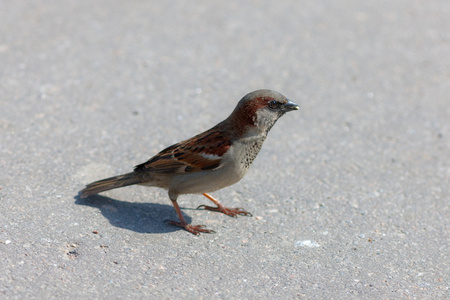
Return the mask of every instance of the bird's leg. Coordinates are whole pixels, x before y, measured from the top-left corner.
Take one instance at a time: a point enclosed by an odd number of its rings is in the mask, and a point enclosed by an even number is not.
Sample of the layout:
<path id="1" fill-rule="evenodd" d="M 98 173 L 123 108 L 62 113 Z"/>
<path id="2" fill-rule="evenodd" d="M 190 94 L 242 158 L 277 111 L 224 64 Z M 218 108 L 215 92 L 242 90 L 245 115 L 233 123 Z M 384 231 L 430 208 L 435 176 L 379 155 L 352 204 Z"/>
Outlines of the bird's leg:
<path id="1" fill-rule="evenodd" d="M 201 232 L 206 233 L 215 233 L 215 231 L 206 229 L 204 227 L 206 226 L 202 225 L 192 225 L 187 223 L 182 214 L 177 202 L 177 195 L 169 193 L 169 198 L 170 198 L 179 218 L 180 222 L 173 221 L 169 221 L 169 225 L 170 224 L 181 227 L 190 232 L 196 235 L 197 235 Z"/>
<path id="2" fill-rule="evenodd" d="M 202 208 L 206 210 L 215 211 L 221 212 L 229 216 L 235 217 L 238 215 L 247 215 L 252 216 L 252 214 L 246 211 L 241 208 L 228 208 L 223 205 L 217 200 L 210 195 L 206 193 L 203 193 L 203 195 L 213 202 L 218 207 L 214 207 L 203 205 L 198 206 L 197 209 Z"/>

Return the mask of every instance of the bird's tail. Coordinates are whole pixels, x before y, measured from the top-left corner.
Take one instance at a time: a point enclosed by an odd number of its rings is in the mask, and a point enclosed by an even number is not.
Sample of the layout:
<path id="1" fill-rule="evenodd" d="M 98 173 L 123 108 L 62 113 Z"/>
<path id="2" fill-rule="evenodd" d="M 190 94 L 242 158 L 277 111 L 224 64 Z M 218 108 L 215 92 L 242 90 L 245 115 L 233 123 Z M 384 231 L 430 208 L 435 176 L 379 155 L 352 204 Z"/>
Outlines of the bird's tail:
<path id="1" fill-rule="evenodd" d="M 99 193 L 105 191 L 130 185 L 141 183 L 140 176 L 133 172 L 129 173 L 104 179 L 88 184 L 81 192 L 81 198 L 85 198 L 91 195 L 94 195 Z"/>

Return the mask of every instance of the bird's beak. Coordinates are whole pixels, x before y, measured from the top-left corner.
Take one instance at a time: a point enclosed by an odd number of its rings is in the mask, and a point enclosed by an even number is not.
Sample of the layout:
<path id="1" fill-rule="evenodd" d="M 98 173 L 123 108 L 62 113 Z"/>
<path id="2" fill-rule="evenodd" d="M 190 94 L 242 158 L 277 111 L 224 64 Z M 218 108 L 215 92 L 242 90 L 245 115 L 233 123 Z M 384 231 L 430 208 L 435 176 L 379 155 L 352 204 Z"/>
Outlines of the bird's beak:
<path id="1" fill-rule="evenodd" d="M 296 104 L 293 102 L 289 100 L 288 101 L 288 102 L 283 105 L 282 110 L 284 112 L 286 112 L 294 110 L 299 110 L 300 107 Z"/>

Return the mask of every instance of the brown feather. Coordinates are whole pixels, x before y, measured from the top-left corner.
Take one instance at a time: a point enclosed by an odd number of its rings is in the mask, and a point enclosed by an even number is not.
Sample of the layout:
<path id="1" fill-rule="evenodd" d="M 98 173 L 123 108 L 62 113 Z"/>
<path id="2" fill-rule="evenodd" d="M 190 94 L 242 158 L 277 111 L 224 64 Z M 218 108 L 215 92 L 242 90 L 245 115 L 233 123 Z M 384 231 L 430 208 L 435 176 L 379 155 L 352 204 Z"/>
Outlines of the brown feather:
<path id="1" fill-rule="evenodd" d="M 91 195 L 97 194 L 101 192 L 130 185 L 131 185 L 143 182 L 136 173 L 132 172 L 133 173 L 129 173 L 100 180 L 89 184 L 81 192 L 81 198 L 85 198 Z"/>
<path id="2" fill-rule="evenodd" d="M 163 150 L 146 162 L 135 167 L 135 172 L 140 172 L 144 171 L 159 174 L 176 174 L 196 172 L 214 169 L 220 167 L 221 157 L 228 150 L 231 145 L 230 139 L 224 138 L 225 134 L 221 127 L 221 123 L 216 126 L 192 138 L 173 145 Z"/>

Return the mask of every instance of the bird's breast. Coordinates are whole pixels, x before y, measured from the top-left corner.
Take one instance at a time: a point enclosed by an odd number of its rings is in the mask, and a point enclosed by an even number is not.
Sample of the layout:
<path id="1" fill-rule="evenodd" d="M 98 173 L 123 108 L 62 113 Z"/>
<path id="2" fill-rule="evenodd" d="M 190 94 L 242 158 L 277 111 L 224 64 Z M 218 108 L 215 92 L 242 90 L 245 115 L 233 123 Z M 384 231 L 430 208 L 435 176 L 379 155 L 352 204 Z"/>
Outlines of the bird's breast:
<path id="1" fill-rule="evenodd" d="M 244 138 L 234 143 L 234 146 L 236 150 L 236 163 L 240 165 L 243 168 L 247 170 L 249 169 L 252 163 L 258 154 L 264 142 L 266 135 L 261 134 L 261 135 Z"/>
<path id="2" fill-rule="evenodd" d="M 234 142 L 223 156 L 218 168 L 185 174 L 175 175 L 170 182 L 169 191 L 176 194 L 206 193 L 216 191 L 234 184 L 241 180 L 247 172 L 251 164 L 260 150 L 266 136 L 256 138 L 254 137 L 244 138 Z"/>

